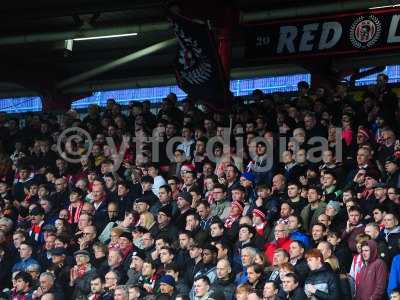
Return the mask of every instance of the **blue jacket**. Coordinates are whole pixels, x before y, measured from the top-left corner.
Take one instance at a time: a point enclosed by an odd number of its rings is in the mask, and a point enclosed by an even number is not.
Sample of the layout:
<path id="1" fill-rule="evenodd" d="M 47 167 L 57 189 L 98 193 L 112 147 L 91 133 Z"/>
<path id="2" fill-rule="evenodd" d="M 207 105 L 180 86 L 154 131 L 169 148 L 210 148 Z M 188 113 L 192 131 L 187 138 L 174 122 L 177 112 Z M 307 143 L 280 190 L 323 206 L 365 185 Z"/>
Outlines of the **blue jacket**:
<path id="1" fill-rule="evenodd" d="M 389 276 L 387 291 L 389 297 L 390 299 L 390 295 L 393 289 L 400 287 L 400 254 L 398 255 L 396 255 L 393 259 L 390 271 Z"/>
<path id="2" fill-rule="evenodd" d="M 290 239 L 294 241 L 300 241 L 304 245 L 306 249 L 310 249 L 312 245 L 311 244 L 311 240 L 309 236 L 305 233 L 300 231 L 301 230 L 297 230 L 293 232 L 292 232 L 290 236 Z"/>
<path id="3" fill-rule="evenodd" d="M 17 271 L 26 271 L 27 267 L 31 265 L 38 265 L 40 266 L 39 262 L 31 257 L 28 258 L 24 260 L 19 260 L 12 268 L 12 273 L 16 272 Z"/>

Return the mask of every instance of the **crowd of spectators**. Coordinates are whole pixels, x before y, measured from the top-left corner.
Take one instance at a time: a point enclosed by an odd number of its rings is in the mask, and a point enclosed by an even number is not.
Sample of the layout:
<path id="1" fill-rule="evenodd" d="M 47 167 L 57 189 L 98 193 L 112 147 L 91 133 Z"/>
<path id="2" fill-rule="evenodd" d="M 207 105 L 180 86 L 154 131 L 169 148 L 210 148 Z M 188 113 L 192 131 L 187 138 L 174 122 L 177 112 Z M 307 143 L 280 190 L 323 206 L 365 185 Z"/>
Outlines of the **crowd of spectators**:
<path id="1" fill-rule="evenodd" d="M 174 94 L 168 94 L 155 114 L 150 108 L 149 102 L 132 102 L 127 111 L 111 98 L 104 109 L 91 104 L 84 119 L 73 109 L 58 117 L 44 113 L 28 115 L 22 120 L 0 113 L 0 299 L 31 300 L 98 299 L 135 300 L 139 299 L 218 300 L 345 299 L 367 300 L 400 299 L 400 152 L 399 135 L 400 103 L 385 74 L 379 74 L 375 86 L 364 88 L 361 99 L 356 99 L 346 83 L 338 83 L 332 90 L 319 88 L 313 92 L 306 82 L 299 82 L 297 95 L 266 95 L 258 89 L 254 91 L 249 102 L 239 99 L 224 113 L 201 109 L 190 99 L 179 102 Z M 65 131 L 72 128 L 81 132 L 81 139 L 69 139 Z"/>

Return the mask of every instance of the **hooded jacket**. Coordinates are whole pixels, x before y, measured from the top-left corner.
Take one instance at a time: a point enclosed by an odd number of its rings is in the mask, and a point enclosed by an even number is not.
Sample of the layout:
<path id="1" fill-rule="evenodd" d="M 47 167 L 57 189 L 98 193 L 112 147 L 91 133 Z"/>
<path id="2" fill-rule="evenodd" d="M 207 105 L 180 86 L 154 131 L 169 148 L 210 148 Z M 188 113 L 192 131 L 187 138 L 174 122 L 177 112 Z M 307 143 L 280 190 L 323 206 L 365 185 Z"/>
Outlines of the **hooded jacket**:
<path id="1" fill-rule="evenodd" d="M 356 300 L 380 300 L 384 296 L 386 284 L 387 276 L 387 269 L 384 261 L 378 258 L 377 243 L 373 240 L 368 240 L 367 242 L 370 249 L 370 257 L 368 261 L 363 261 L 363 266 L 360 272 L 360 282 L 358 287 L 356 284 Z"/>

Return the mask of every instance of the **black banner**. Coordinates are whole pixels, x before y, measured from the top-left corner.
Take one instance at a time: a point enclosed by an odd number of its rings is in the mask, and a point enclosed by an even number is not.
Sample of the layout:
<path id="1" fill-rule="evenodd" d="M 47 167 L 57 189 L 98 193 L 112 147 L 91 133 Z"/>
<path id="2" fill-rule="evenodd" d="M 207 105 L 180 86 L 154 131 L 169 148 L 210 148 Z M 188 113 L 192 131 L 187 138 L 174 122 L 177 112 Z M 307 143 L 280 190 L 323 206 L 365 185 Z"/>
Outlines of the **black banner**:
<path id="1" fill-rule="evenodd" d="M 179 87 L 189 95 L 195 99 L 202 100 L 208 105 L 216 109 L 222 108 L 227 95 L 227 81 L 225 78 L 216 45 L 216 39 L 208 24 L 198 21 L 191 20 L 179 15 L 174 14 L 169 16 L 173 26 L 174 32 L 178 40 L 178 48 L 175 66 L 176 76 Z"/>
<path id="2" fill-rule="evenodd" d="M 249 24 L 245 26 L 246 48 L 246 57 L 251 58 L 283 59 L 292 58 L 297 58 L 322 55 L 332 55 L 362 53 L 391 50 L 400 48 L 400 9 L 379 9 L 362 12 L 338 15 L 279 21 L 261 24 Z"/>

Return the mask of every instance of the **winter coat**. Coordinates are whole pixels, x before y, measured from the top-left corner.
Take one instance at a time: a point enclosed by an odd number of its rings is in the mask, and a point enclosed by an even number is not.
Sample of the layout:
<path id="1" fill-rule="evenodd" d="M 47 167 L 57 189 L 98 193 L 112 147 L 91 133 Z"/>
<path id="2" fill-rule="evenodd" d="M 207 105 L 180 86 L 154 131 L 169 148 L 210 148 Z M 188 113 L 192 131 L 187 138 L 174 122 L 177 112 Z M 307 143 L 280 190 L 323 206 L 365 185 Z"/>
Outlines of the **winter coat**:
<path id="1" fill-rule="evenodd" d="M 317 208 L 314 210 L 311 209 L 311 205 L 309 204 L 302 209 L 301 214 L 300 214 L 303 221 L 303 229 L 307 232 L 309 232 L 313 224 L 317 223 L 319 215 L 320 215 L 325 212 L 326 204 L 325 202 L 320 202 Z"/>
<path id="2" fill-rule="evenodd" d="M 275 250 L 281 248 L 288 252 L 289 252 L 289 247 L 292 242 L 292 240 L 288 237 L 286 238 L 280 239 L 266 244 L 264 247 L 265 254 L 269 262 L 272 264 L 273 255 Z"/>
<path id="3" fill-rule="evenodd" d="M 382 259 L 378 258 L 377 243 L 372 240 L 367 241 L 370 251 L 370 258 L 367 262 L 363 260 L 363 266 L 360 272 L 360 280 L 358 285 L 356 285 L 356 300 L 381 300 L 384 295 L 385 291 L 387 276 L 387 270 L 386 265 Z"/>
<path id="4" fill-rule="evenodd" d="M 400 226 L 396 226 L 394 229 L 390 230 L 385 229 L 382 231 L 382 235 L 388 246 L 389 254 L 389 260 L 390 262 L 397 253 L 398 255 L 399 250 L 399 246 L 398 245 L 400 237 Z"/>
<path id="5" fill-rule="evenodd" d="M 361 224 L 360 224 L 355 227 L 349 232 L 348 232 L 345 230 L 342 235 L 342 240 L 347 243 L 349 247 L 353 254 L 357 254 L 356 241 L 357 234 L 364 233 L 365 226 Z"/>
<path id="6" fill-rule="evenodd" d="M 314 295 L 315 299 L 320 300 L 336 300 L 340 299 L 340 295 L 339 280 L 336 274 L 332 271 L 324 264 L 320 269 L 311 271 L 305 281 L 305 285 L 307 284 L 311 284 L 315 286 L 317 290 Z"/>
<path id="7" fill-rule="evenodd" d="M 86 273 L 81 277 L 75 280 L 74 284 L 74 288 L 73 295 L 72 299 L 86 299 L 87 295 L 91 292 L 90 282 L 94 276 L 98 274 L 97 273 L 95 269 L 93 267 L 91 270 Z"/>
<path id="8" fill-rule="evenodd" d="M 285 293 L 285 298 L 283 299 L 292 300 L 307 300 L 307 297 L 305 293 L 303 288 L 299 286 L 296 289 L 288 293 Z"/>
<path id="9" fill-rule="evenodd" d="M 212 284 L 211 289 L 214 291 L 220 291 L 224 294 L 225 298 L 225 300 L 233 300 L 234 298 L 234 294 L 236 286 L 235 287 L 234 281 L 234 277 L 231 277 L 231 278 L 227 280 L 223 280 L 218 278 L 215 280 L 214 284 Z"/>
<path id="10" fill-rule="evenodd" d="M 302 242 L 302 243 L 306 249 L 308 249 L 312 247 L 310 236 L 303 232 L 299 230 L 294 230 L 290 235 L 291 240 L 295 241 L 299 241 Z"/>
<path id="11" fill-rule="evenodd" d="M 388 283 L 387 292 L 387 293 L 390 298 L 390 295 L 393 289 L 398 288 L 400 287 L 400 254 L 395 256 L 392 262 L 391 268 L 390 270 Z"/>

